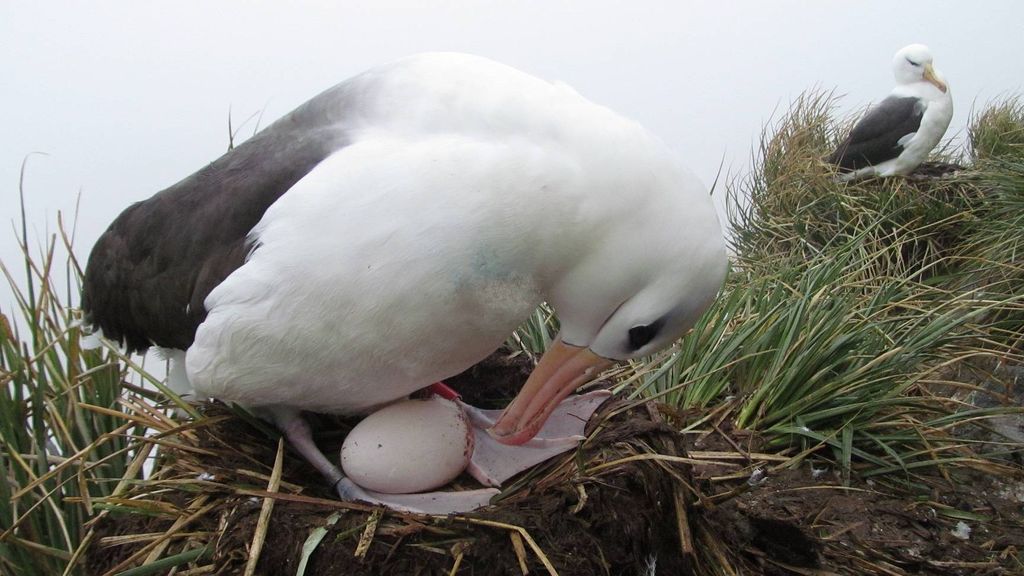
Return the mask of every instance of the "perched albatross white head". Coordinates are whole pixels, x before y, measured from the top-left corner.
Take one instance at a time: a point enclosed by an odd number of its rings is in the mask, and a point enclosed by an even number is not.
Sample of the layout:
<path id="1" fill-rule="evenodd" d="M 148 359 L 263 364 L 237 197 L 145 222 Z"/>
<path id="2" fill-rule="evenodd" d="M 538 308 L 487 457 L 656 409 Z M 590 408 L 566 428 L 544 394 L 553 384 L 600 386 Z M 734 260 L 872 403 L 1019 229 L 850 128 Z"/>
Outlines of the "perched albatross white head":
<path id="1" fill-rule="evenodd" d="M 476 56 L 437 53 L 416 56 L 370 70 L 320 94 L 192 176 L 125 210 L 95 244 L 86 270 L 82 302 L 88 320 L 110 338 L 138 351 L 153 345 L 173 349 L 170 379 L 177 388 L 247 406 L 274 420 L 290 440 L 338 489 L 340 495 L 418 511 L 445 513 L 485 505 L 493 490 L 401 496 L 372 493 L 353 484 L 316 448 L 300 412 L 368 413 L 468 368 L 496 349 L 542 300 L 551 303 L 560 315 L 561 334 L 502 416 L 462 405 L 481 443 L 497 449 L 469 465 L 474 475 L 492 486 L 525 464 L 575 446 L 580 434 L 550 421 L 587 419 L 603 395 L 563 399 L 613 361 L 651 354 L 679 338 L 711 302 L 725 277 L 726 261 L 722 234 L 706 188 L 674 160 L 667 147 L 639 125 L 585 99 L 571 89 Z"/>
<path id="2" fill-rule="evenodd" d="M 838 166 L 846 180 L 875 176 L 907 175 L 926 159 L 930 152 L 940 141 L 952 119 L 953 107 L 949 87 L 942 75 L 934 68 L 932 54 L 925 45 L 913 44 L 900 49 L 894 56 L 892 66 L 897 85 L 886 99 L 870 109 L 854 127 L 849 135 L 828 158 L 829 162 Z"/>

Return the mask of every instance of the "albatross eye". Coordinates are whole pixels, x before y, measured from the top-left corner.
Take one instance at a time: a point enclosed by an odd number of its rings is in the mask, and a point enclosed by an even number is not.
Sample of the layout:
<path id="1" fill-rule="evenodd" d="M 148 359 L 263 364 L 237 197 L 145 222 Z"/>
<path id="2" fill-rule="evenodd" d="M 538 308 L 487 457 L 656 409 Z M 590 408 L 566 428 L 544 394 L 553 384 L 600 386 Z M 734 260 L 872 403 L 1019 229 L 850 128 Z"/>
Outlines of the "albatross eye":
<path id="1" fill-rule="evenodd" d="M 916 66 L 920 66 L 920 64 L 915 62 L 909 58 L 906 58 L 906 61 L 913 66 L 918 67 Z"/>
<path id="2" fill-rule="evenodd" d="M 664 323 L 662 318 L 650 324 L 637 326 L 629 329 L 629 343 L 631 351 L 636 351 L 650 342 L 658 333 Z"/>

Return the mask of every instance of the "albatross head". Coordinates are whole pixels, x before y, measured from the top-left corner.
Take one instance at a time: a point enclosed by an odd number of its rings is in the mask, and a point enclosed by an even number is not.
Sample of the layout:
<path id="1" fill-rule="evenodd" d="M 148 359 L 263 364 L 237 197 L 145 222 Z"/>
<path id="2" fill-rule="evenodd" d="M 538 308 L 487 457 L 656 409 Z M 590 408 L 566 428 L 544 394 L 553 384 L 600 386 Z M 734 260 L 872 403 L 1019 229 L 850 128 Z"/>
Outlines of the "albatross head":
<path id="1" fill-rule="evenodd" d="M 928 82 L 944 93 L 948 91 L 948 87 L 943 77 L 933 66 L 933 57 L 927 46 L 920 44 L 913 44 L 903 48 L 896 53 L 893 60 L 893 70 L 896 81 L 900 84 L 910 84 L 920 82 Z"/>
<path id="2" fill-rule="evenodd" d="M 561 331 L 521 390 L 489 432 L 502 444 L 522 444 L 534 437 L 563 398 L 615 362 L 646 356 L 669 346 L 690 329 L 718 293 L 728 268 L 723 237 L 713 208 L 704 191 L 691 197 L 688 203 L 635 208 L 632 218 L 625 218 L 611 229 L 603 228 L 600 238 L 595 236 L 587 253 L 558 281 L 547 297 L 561 319 Z"/>

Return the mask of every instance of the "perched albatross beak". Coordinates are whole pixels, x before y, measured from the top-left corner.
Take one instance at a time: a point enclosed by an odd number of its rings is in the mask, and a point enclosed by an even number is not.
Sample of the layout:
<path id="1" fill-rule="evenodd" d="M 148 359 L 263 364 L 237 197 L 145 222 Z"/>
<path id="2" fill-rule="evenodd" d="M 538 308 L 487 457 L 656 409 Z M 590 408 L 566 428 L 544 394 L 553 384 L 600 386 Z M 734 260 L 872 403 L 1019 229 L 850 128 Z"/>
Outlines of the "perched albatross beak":
<path id="1" fill-rule="evenodd" d="M 521 445 L 534 437 L 560 402 L 581 385 L 589 381 L 613 362 L 595 354 L 590 349 L 569 345 L 556 338 L 520 391 L 488 432 L 502 444 Z"/>
<path id="2" fill-rule="evenodd" d="M 941 92 L 945 93 L 947 90 L 947 85 L 935 75 L 934 67 L 930 63 L 925 65 L 923 74 L 923 78 L 937 87 Z"/>

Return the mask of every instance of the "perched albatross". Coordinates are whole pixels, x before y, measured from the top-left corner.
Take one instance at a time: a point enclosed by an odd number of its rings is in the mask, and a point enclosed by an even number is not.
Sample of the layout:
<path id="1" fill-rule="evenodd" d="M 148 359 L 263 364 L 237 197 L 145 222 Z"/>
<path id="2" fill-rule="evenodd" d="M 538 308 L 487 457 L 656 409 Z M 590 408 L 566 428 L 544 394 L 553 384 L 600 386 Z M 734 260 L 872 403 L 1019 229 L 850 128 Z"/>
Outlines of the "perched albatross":
<path id="1" fill-rule="evenodd" d="M 943 136 L 954 112 L 948 85 L 942 76 L 933 66 L 933 56 L 925 45 L 913 44 L 900 49 L 894 56 L 892 66 L 897 84 L 888 97 L 872 108 L 856 124 L 849 135 L 828 158 L 829 162 L 838 166 L 845 181 L 876 175 L 882 177 L 908 174 L 924 161 Z"/>
<path id="2" fill-rule="evenodd" d="M 675 161 L 666 146 L 637 124 L 587 100 L 563 84 L 546 82 L 501 64 L 470 55 L 433 52 L 372 69 L 323 92 L 198 172 L 124 211 L 95 244 L 86 269 L 82 301 L 87 323 L 134 352 L 155 346 L 170 350 L 169 382 L 176 389 L 249 407 L 276 423 L 296 449 L 335 486 L 340 496 L 426 513 L 445 513 L 485 506 L 495 490 L 383 495 L 357 486 L 317 449 L 301 411 L 345 414 L 370 413 L 470 367 L 496 349 L 543 300 L 559 313 L 561 332 L 510 405 L 499 416 L 461 404 L 478 435 L 498 449 L 469 466 L 474 475 L 491 485 L 510 475 L 502 465 L 534 450 L 546 457 L 575 446 L 579 438 L 564 422 L 586 420 L 604 395 L 566 397 L 612 362 L 646 355 L 670 345 L 692 325 L 718 292 L 727 267 L 721 231 L 706 188 Z M 478 473 L 488 459 L 502 470 Z"/>

